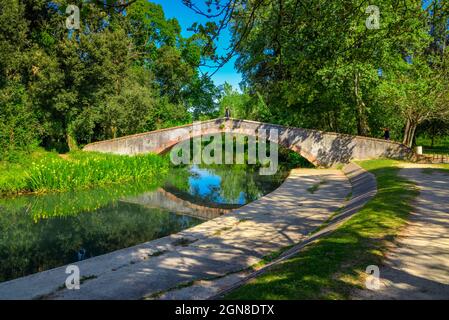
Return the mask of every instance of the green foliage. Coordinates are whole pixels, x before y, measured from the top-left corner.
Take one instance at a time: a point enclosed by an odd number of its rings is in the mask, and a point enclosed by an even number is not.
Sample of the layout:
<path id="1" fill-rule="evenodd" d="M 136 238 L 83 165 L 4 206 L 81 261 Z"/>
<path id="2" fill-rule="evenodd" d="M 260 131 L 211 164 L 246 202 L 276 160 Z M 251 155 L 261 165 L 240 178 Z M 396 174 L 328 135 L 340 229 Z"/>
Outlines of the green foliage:
<path id="1" fill-rule="evenodd" d="M 20 165 L 7 162 L 0 162 L 0 195 L 7 195 L 16 194 L 24 190 L 26 190 L 27 186 L 26 178 L 24 173 L 24 169 Z"/>
<path id="2" fill-rule="evenodd" d="M 251 96 L 246 88 L 243 93 L 236 90 L 229 84 L 225 83 L 222 88 L 222 95 L 220 101 L 220 115 L 223 116 L 227 107 L 231 112 L 231 117 L 239 119 L 246 119 L 265 122 L 271 122 L 272 113 L 271 110 L 265 102 L 264 97 L 258 92 L 253 96 Z"/>
<path id="3" fill-rule="evenodd" d="M 422 145 L 430 147 L 445 146 L 449 149 L 449 119 L 439 118 L 425 121 L 417 127 L 417 145 Z M 420 142 L 418 141 L 423 139 L 427 140 L 424 142 Z"/>
<path id="4" fill-rule="evenodd" d="M 250 95 L 243 93 L 241 93 L 236 90 L 229 84 L 225 83 L 221 89 L 222 92 L 220 102 L 220 106 L 219 113 L 220 117 L 224 117 L 226 108 L 230 108 L 229 109 L 231 113 L 231 117 L 238 119 L 247 119 L 254 120 L 249 109 L 250 107 Z"/>
<path id="5" fill-rule="evenodd" d="M 427 61 L 428 57 L 415 55 L 413 61 L 409 63 L 400 59 L 396 64 L 397 71 L 385 71 L 385 78 L 380 85 L 379 94 L 385 105 L 389 105 L 406 120 L 406 126 L 403 143 L 410 147 L 412 146 L 417 127 L 420 123 L 438 118 L 442 119 L 449 117 L 449 109 L 447 106 L 447 100 L 441 103 L 440 99 L 442 96 L 449 97 L 446 91 L 449 86 L 442 81 L 440 71 L 436 70 L 429 66 Z"/>
<path id="6" fill-rule="evenodd" d="M 63 0 L 50 2 L 46 1 L 0 0 L 0 24 L 2 31 L 0 38 L 0 159 L 6 157 L 16 149 L 21 150 L 41 142 L 44 147 L 62 152 L 73 150 L 87 143 L 155 129 L 175 124 L 183 124 L 192 120 L 191 111 L 196 107 L 195 117 L 216 111 L 215 104 L 217 90 L 209 79 L 200 77 L 198 68 L 202 56 L 198 37 L 183 38 L 177 19 L 166 19 L 161 6 L 144 0 L 133 1 L 129 6 L 115 9 L 100 2 L 71 1 Z M 81 29 L 69 31 L 63 23 L 66 17 L 65 9 L 70 3 L 80 7 Z"/>
<path id="7" fill-rule="evenodd" d="M 23 87 L 18 84 L 10 84 L 0 90 L 0 104 L 1 108 L 0 117 L 0 160 L 12 160 L 16 157 L 18 152 L 29 151 L 37 144 L 39 132 L 41 129 L 36 118 L 31 111 L 27 96 Z"/>
<path id="8" fill-rule="evenodd" d="M 449 136 L 436 136 L 438 137 L 422 135 L 417 137 L 416 141 L 416 145 L 419 146 L 423 146 L 423 152 L 426 154 L 444 154 L 449 155 Z"/>
<path id="9" fill-rule="evenodd" d="M 220 97 L 220 92 L 211 79 L 207 76 L 203 76 L 194 81 L 189 91 L 186 95 L 188 97 L 188 101 L 192 114 L 193 120 L 204 120 L 212 118 L 219 118 L 219 108 L 218 101 Z"/>
<path id="10" fill-rule="evenodd" d="M 156 118 L 156 110 L 163 109 L 152 86 L 152 76 L 150 71 L 136 67 L 128 70 L 122 82 L 121 88 L 118 94 L 106 96 L 105 103 L 100 106 L 101 121 L 99 125 L 102 129 L 104 138 L 112 137 L 115 138 L 121 136 L 133 134 L 153 129 Z"/>
<path id="11" fill-rule="evenodd" d="M 442 117 L 447 111 L 449 81 L 448 72 L 448 4 L 442 1 L 427 1 L 425 5 L 419 0 L 396 1 L 382 0 L 374 4 L 380 8 L 380 29 L 368 29 L 365 24 L 369 16 L 365 11 L 368 4 L 356 0 L 328 2 L 324 0 L 302 1 L 300 6 L 295 0 L 271 1 L 242 1 L 232 16 L 233 26 L 233 43 L 238 54 L 237 67 L 242 72 L 247 88 L 241 97 L 236 98 L 231 94 L 224 94 L 232 99 L 233 103 L 224 100 L 226 105 L 236 105 L 234 114 L 243 115 L 252 119 L 268 119 L 274 123 L 346 133 L 381 137 L 383 128 L 389 127 L 393 138 L 402 139 L 410 146 L 416 127 L 424 115 L 430 118 Z M 251 104 L 238 102 L 238 98 L 246 100 L 247 93 L 252 101 L 261 101 L 260 106 L 269 112 L 249 112 Z M 416 119 L 408 119 L 410 114 L 417 114 Z M 409 69 L 422 70 L 418 73 Z M 214 29 L 209 33 L 213 37 Z"/>
<path id="12" fill-rule="evenodd" d="M 314 165 L 312 164 L 307 160 L 299 154 L 283 147 L 280 147 L 278 151 L 279 155 L 279 161 L 291 169 L 294 168 L 314 168 Z"/>

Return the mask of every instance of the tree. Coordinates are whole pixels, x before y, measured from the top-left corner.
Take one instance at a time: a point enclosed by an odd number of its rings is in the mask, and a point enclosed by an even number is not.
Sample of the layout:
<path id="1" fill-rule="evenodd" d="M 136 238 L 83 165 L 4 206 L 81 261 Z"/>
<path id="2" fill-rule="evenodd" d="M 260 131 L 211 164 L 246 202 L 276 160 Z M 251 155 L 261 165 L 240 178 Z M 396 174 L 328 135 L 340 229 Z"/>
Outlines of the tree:
<path id="1" fill-rule="evenodd" d="M 248 93 L 247 89 L 243 87 L 243 92 L 240 92 L 234 89 L 230 84 L 225 82 L 222 88 L 222 96 L 220 102 L 220 115 L 224 115 L 226 108 L 230 109 L 233 118 L 246 119 L 265 122 L 271 121 L 272 115 L 270 109 L 265 102 L 263 97 L 260 93 L 256 92 L 256 95 L 252 96 Z"/>
<path id="2" fill-rule="evenodd" d="M 447 80 L 443 80 L 437 70 L 433 70 L 423 58 L 418 57 L 414 57 L 412 61 L 408 62 L 401 59 L 397 62 L 401 67 L 387 75 L 382 84 L 382 93 L 385 98 L 385 103 L 399 112 L 405 120 L 403 143 L 407 146 L 411 147 L 414 139 L 417 127 L 423 122 L 449 115 L 449 108 L 447 104 L 449 98 L 448 91 L 449 88 Z"/>
<path id="3" fill-rule="evenodd" d="M 426 121 L 421 124 L 417 129 L 417 135 L 420 134 L 430 138 L 431 144 L 429 146 L 433 148 L 435 145 L 435 141 L 439 138 L 441 138 L 449 135 L 449 118 L 445 119 L 435 119 Z"/>
<path id="4" fill-rule="evenodd" d="M 0 144 L 0 160 L 13 157 L 16 151 L 26 151 L 32 146 L 38 143 L 39 135 L 42 131 L 42 126 L 39 125 L 37 118 L 32 109 L 30 98 L 21 82 L 23 78 L 22 72 L 28 62 L 29 51 L 27 47 L 27 41 L 26 37 L 28 30 L 28 24 L 24 18 L 25 12 L 25 8 L 23 4 L 17 0 L 10 1 L 0 0 L 0 27 L 1 31 L 0 36 Z"/>
<path id="5" fill-rule="evenodd" d="M 248 83 L 259 92 L 264 92 L 264 96 L 270 108 L 280 108 L 272 113 L 283 119 L 287 113 L 290 119 L 296 118 L 296 125 L 301 126 L 344 131 L 361 135 L 370 135 L 369 113 L 375 100 L 375 88 L 379 83 L 379 68 L 389 64 L 392 53 L 402 49 L 402 45 L 413 45 L 410 40 L 412 34 L 405 32 L 419 23 L 418 11 L 412 8 L 405 11 L 406 3 L 394 7 L 391 1 L 382 1 L 378 3 L 382 13 L 382 22 L 379 29 L 370 30 L 365 26 L 368 16 L 365 12 L 366 7 L 359 1 L 347 1 L 330 3 L 323 1 L 308 1 L 299 3 L 295 1 L 271 1 L 266 4 L 263 12 L 255 19 L 252 29 L 236 49 L 239 53 L 238 65 Z M 238 34 L 243 34 L 247 24 L 244 20 L 236 25 L 243 30 Z M 420 35 L 425 31 L 418 28 L 415 32 Z M 345 127 L 352 123 L 356 124 L 354 129 Z M 345 118 L 340 118 L 338 114 L 344 114 Z"/>
<path id="6" fill-rule="evenodd" d="M 152 76 L 149 71 L 138 67 L 127 69 L 120 90 L 117 94 L 113 94 L 106 96 L 105 103 L 101 105 L 100 118 L 99 124 L 103 129 L 105 139 L 109 137 L 115 138 L 121 136 L 133 134 L 145 131 L 153 128 L 155 121 L 152 117 L 154 110 L 157 106 L 157 93 L 152 82 Z"/>
<path id="7" fill-rule="evenodd" d="M 50 2 L 41 0 L 0 0 L 0 24 L 2 31 L 0 38 L 0 95 L 4 96 L 0 117 L 4 123 L 15 123 L 5 106 L 20 105 L 24 114 L 32 114 L 42 129 L 38 130 L 30 123 L 28 130 L 48 148 L 63 151 L 76 148 L 78 144 L 184 123 L 192 120 L 188 110 L 196 109 L 208 114 L 217 102 L 217 90 L 210 79 L 201 78 L 198 67 L 201 59 L 201 39 L 196 36 L 187 39 L 181 36 L 181 29 L 176 19 L 166 19 L 162 7 L 144 0 L 112 1 L 78 1 L 59 0 Z M 66 8 L 70 3 L 80 8 L 80 30 L 68 30 L 65 26 Z"/>
<path id="8" fill-rule="evenodd" d="M 411 46 L 395 56 L 396 60 L 385 73 L 386 77 L 382 84 L 382 94 L 389 105 L 402 114 L 405 121 L 403 139 L 404 144 L 411 147 L 413 144 L 417 128 L 422 122 L 443 119 L 449 115 L 449 55 L 446 49 L 449 39 L 449 16 L 448 5 L 436 0 L 429 2 L 429 6 L 423 11 L 423 16 L 428 24 L 428 36 L 419 38 L 417 46 Z"/>
<path id="9" fill-rule="evenodd" d="M 193 120 L 199 120 L 218 117 L 219 108 L 220 90 L 216 87 L 214 83 L 209 77 L 205 76 L 201 76 L 193 80 L 193 82 L 186 93 L 189 109 L 192 113 Z"/>
<path id="10" fill-rule="evenodd" d="M 229 83 L 225 82 L 225 84 L 221 88 L 222 93 L 221 94 L 219 114 L 222 116 L 225 114 L 226 107 L 230 109 L 232 117 L 239 119 L 250 119 L 254 120 L 250 115 L 249 105 L 250 99 L 249 94 L 241 93 L 234 89 Z"/>
<path id="11" fill-rule="evenodd" d="M 446 88 L 444 76 L 447 63 L 443 62 L 448 41 L 448 3 L 437 0 L 428 1 L 424 4 L 418 0 L 397 1 L 391 0 L 376 1 L 376 5 L 380 10 L 380 23 L 378 28 L 368 28 L 372 9 L 368 10 L 368 3 L 360 0 L 333 1 L 291 0 L 193 1 L 182 1 L 194 11 L 211 19 L 214 26 L 200 28 L 196 26 L 196 31 L 206 33 L 210 42 L 216 41 L 223 26 L 230 27 L 233 35 L 232 45 L 227 55 L 213 61 L 218 69 L 231 55 L 238 54 L 237 67 L 242 73 L 250 95 L 255 97 L 261 94 L 270 110 L 272 122 L 354 134 L 379 136 L 379 125 L 387 126 L 404 127 L 404 142 L 409 144 L 414 134 L 416 123 L 422 117 L 404 110 L 424 108 L 423 113 L 441 116 L 445 113 Z M 409 57 L 428 65 L 429 71 L 413 66 L 405 69 L 404 64 Z M 413 74 L 429 77 L 424 81 L 413 78 Z M 397 109 L 400 100 L 404 107 Z M 415 108 L 410 106 L 420 101 Z"/>
<path id="12" fill-rule="evenodd" d="M 38 136 L 42 129 L 31 110 L 27 95 L 24 89 L 20 84 L 10 83 L 0 91 L 0 104 L 1 108 L 0 117 L 0 160 L 13 158 L 16 152 L 27 151 L 32 147 L 38 144 Z"/>

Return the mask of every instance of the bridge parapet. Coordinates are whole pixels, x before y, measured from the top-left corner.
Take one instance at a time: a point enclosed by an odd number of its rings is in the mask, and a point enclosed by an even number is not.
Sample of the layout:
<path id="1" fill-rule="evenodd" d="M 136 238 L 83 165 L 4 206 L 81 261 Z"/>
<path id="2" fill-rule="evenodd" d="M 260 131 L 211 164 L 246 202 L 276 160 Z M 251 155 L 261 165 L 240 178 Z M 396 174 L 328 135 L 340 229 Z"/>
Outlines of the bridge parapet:
<path id="1" fill-rule="evenodd" d="M 246 120 L 220 118 L 177 127 L 158 130 L 85 145 L 84 150 L 120 154 L 133 155 L 145 153 L 161 153 L 179 143 L 195 136 L 222 133 L 229 133 L 249 135 L 254 135 L 254 132 L 260 132 L 264 130 L 277 129 L 279 134 L 279 141 L 273 141 L 298 153 L 316 166 L 323 167 L 329 167 L 348 163 L 353 160 L 361 160 L 387 158 L 398 159 L 409 159 L 413 157 L 413 151 L 402 144 L 396 142 L 379 139 L 291 127 Z"/>

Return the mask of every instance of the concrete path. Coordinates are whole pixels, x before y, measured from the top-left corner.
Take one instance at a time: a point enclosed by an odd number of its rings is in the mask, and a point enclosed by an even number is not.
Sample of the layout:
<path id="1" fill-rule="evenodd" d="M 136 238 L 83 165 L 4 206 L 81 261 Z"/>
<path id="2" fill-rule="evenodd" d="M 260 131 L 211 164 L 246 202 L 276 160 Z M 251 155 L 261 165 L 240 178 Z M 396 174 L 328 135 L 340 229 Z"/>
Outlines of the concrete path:
<path id="1" fill-rule="evenodd" d="M 296 255 L 305 247 L 319 238 L 332 232 L 357 212 L 377 194 L 377 182 L 375 176 L 354 163 L 350 163 L 344 167 L 343 171 L 348 178 L 352 186 L 351 198 L 346 204 L 346 206 L 335 215 L 318 231 L 306 237 L 299 243 L 282 253 L 280 256 L 256 271 L 251 271 L 247 270 L 216 279 L 199 281 L 187 287 L 171 290 L 157 297 L 157 299 L 172 300 L 194 300 L 217 299 L 222 299 L 229 293 L 253 279 L 261 275 L 274 266 Z"/>
<path id="2" fill-rule="evenodd" d="M 86 260 L 76 264 L 80 269 L 82 282 L 80 290 L 66 290 L 64 284 L 67 277 L 65 266 L 0 284 L 0 299 L 138 299 L 157 295 L 196 281 L 218 278 L 241 271 L 260 261 L 261 258 L 284 247 L 301 242 L 307 235 L 318 227 L 345 203 L 345 198 L 351 193 L 351 187 L 346 177 L 340 170 L 330 170 L 299 169 L 293 170 L 282 186 L 270 194 L 244 207 L 174 235 Z"/>
<path id="3" fill-rule="evenodd" d="M 388 254 L 384 266 L 380 267 L 381 288 L 377 291 L 366 290 L 356 293 L 355 299 L 449 299 L 449 175 L 435 170 L 430 171 L 424 168 L 436 168 L 430 165 L 404 164 L 399 175 L 414 182 L 420 190 L 420 194 L 413 205 L 414 209 L 411 215 L 409 223 L 404 229 Z"/>

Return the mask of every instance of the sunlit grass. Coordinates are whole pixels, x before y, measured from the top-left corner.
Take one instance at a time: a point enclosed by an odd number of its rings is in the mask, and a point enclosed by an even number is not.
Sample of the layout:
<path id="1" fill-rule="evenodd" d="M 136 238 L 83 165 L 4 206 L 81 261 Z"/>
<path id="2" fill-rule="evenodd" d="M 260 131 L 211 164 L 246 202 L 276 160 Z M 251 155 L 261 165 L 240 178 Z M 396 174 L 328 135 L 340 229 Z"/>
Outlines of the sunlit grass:
<path id="1" fill-rule="evenodd" d="M 386 250 L 386 244 L 394 238 L 405 224 L 407 216 L 411 209 L 410 202 L 416 197 L 418 193 L 414 185 L 398 175 L 399 170 L 397 162 L 390 160 L 375 160 L 360 162 L 361 166 L 375 174 L 378 184 L 378 194 L 366 206 L 334 232 L 307 247 L 297 255 L 272 268 L 267 272 L 226 296 L 227 299 L 349 299 L 354 288 L 362 288 L 363 282 L 363 275 L 368 265 L 380 265 Z"/>

